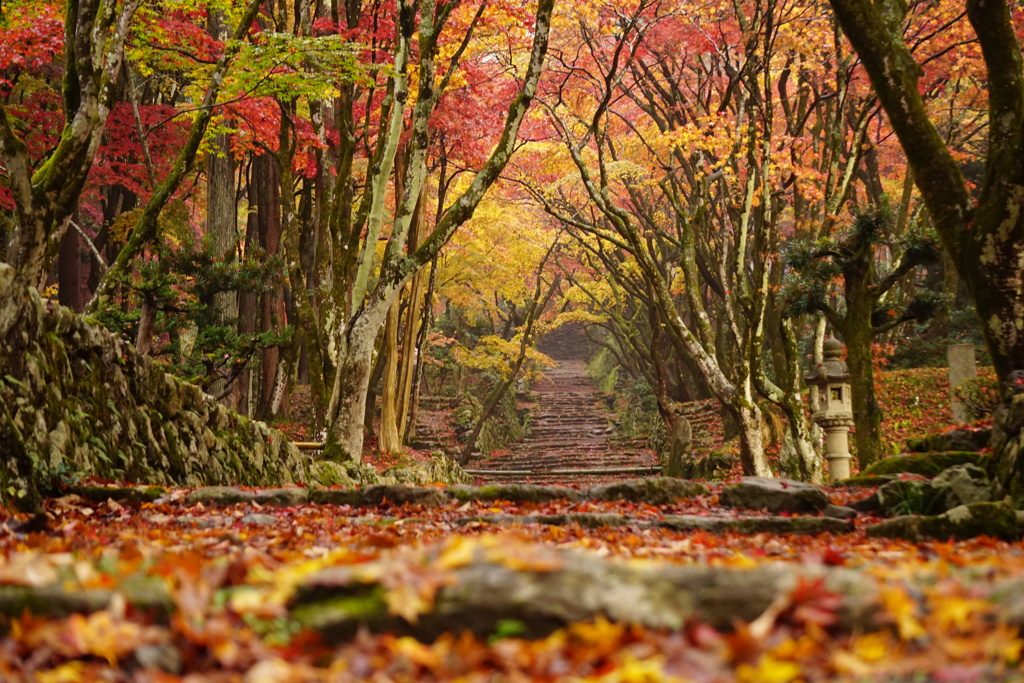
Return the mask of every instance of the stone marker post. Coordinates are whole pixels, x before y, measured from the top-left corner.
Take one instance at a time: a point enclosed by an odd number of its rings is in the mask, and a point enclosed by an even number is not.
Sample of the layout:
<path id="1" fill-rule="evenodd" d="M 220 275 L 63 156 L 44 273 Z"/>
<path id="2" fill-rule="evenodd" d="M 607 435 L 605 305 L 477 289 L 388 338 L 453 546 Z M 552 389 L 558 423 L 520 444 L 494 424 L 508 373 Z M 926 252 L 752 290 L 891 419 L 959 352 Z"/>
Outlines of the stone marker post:
<path id="1" fill-rule="evenodd" d="M 947 349 L 947 356 L 949 377 L 950 397 L 953 421 L 957 423 L 969 422 L 972 418 L 965 404 L 955 398 L 955 388 L 962 383 L 976 377 L 977 372 L 974 343 L 962 343 L 960 344 L 950 344 Z"/>
<path id="2" fill-rule="evenodd" d="M 823 428 L 825 435 L 825 454 L 830 479 L 834 481 L 850 478 L 850 458 L 848 432 L 853 425 L 852 398 L 848 366 L 842 359 L 845 349 L 844 344 L 831 337 L 823 344 L 824 360 L 804 377 L 809 385 L 818 387 L 818 404 L 812 407 L 812 420 Z"/>

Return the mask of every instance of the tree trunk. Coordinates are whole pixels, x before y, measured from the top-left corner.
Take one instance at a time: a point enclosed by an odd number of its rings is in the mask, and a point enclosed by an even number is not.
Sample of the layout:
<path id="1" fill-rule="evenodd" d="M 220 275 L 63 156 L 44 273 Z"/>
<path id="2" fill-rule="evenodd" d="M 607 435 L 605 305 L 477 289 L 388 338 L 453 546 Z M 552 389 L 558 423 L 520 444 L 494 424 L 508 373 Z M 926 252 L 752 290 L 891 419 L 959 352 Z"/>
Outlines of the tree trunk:
<path id="1" fill-rule="evenodd" d="M 323 454 L 326 459 L 338 461 L 350 460 L 358 464 L 362 461 L 363 427 L 374 343 L 381 322 L 362 317 L 357 319 L 353 329 L 345 335 L 347 342 L 339 351 L 337 372 L 328 413 L 335 416 L 330 422 Z"/>
<path id="2" fill-rule="evenodd" d="M 1024 509 L 1024 391 L 1024 384 L 1018 386 L 1017 382 L 1024 380 L 1024 373 L 1018 371 L 1012 374 L 1007 386 L 1005 400 L 995 413 L 993 429 L 992 446 L 994 452 L 991 469 L 995 486 L 994 491 L 997 500 L 1008 497 L 1016 510 Z"/>
<path id="3" fill-rule="evenodd" d="M 154 334 L 156 313 L 156 303 L 151 293 L 147 292 L 143 296 L 140 312 L 139 325 L 135 342 L 136 350 L 143 355 L 148 355 L 152 350 Z"/>
<path id="4" fill-rule="evenodd" d="M 401 418 L 400 405 L 400 388 L 398 384 L 398 321 L 401 298 L 397 297 L 389 310 L 387 317 L 383 353 L 387 354 L 384 373 L 384 383 L 381 399 L 381 419 L 378 446 L 381 452 L 392 456 L 402 453 L 403 446 L 398 424 Z"/>
<path id="5" fill-rule="evenodd" d="M 944 245 L 972 296 L 999 380 L 1004 383 L 1016 371 L 1024 369 L 1024 335 L 1020 328 L 1021 312 L 1024 308 L 1024 261 L 1021 257 L 1024 241 L 1024 64 L 1010 6 L 1005 0 L 967 0 L 967 16 L 975 32 L 987 70 L 988 108 L 988 138 L 985 175 L 977 202 L 971 197 L 956 159 L 929 117 L 918 86 L 920 70 L 900 33 L 891 29 L 893 3 L 878 3 L 867 0 L 830 0 L 839 23 L 860 57 L 911 166 L 914 179 Z M 1003 432 L 994 453 L 992 468 L 1000 490 L 1018 490 L 1022 486 L 1015 402 L 997 418 L 997 428 Z"/>
<path id="6" fill-rule="evenodd" d="M 739 428 L 740 456 L 744 474 L 766 477 L 774 477 L 773 473 L 768 465 L 764 452 L 764 443 L 762 427 L 763 419 L 760 408 L 751 400 L 735 400 L 727 405 Z"/>
<path id="7" fill-rule="evenodd" d="M 207 234 L 217 258 L 229 263 L 235 260 L 238 245 L 237 232 L 237 214 L 233 158 L 231 154 L 229 134 L 220 133 L 214 139 L 206 158 L 207 192 Z M 215 326 L 235 325 L 238 315 L 237 291 L 221 291 L 214 294 L 212 304 Z M 212 11 L 208 22 L 210 34 L 218 40 L 226 40 L 228 36 L 227 28 L 220 19 L 220 12 Z M 225 378 L 219 374 L 210 381 L 209 393 L 219 397 L 228 389 Z M 230 394 L 225 398 L 228 405 L 232 403 Z"/>
<path id="8" fill-rule="evenodd" d="M 420 324 L 425 281 L 430 276 L 424 269 L 420 269 L 414 275 L 406 287 L 408 305 L 403 328 L 402 354 L 398 374 L 398 419 L 397 424 L 399 436 L 402 443 L 406 443 L 411 427 L 411 403 L 416 366 L 419 355 Z M 409 250 L 415 250 L 421 243 L 425 229 L 426 184 L 424 183 L 417 202 L 409 238 Z"/>
<path id="9" fill-rule="evenodd" d="M 280 204 L 280 187 L 276 163 L 270 154 L 263 154 L 253 157 L 249 193 L 249 205 L 254 212 L 257 240 L 265 258 L 277 256 L 280 252 L 282 234 Z M 286 350 L 279 347 L 267 347 L 259 353 L 260 364 L 256 376 L 254 418 L 268 421 L 280 413 L 282 405 L 286 405 L 290 366 L 290 357 Z M 283 327 L 287 322 L 284 298 L 280 290 L 276 289 L 260 295 L 257 307 L 257 332 L 266 332 Z"/>
<path id="10" fill-rule="evenodd" d="M 847 362 L 850 376 L 851 394 L 855 427 L 855 443 L 857 450 L 857 461 L 862 471 L 882 456 L 881 423 L 882 413 L 877 401 L 874 385 L 871 345 L 872 334 L 870 329 L 851 325 L 844 335 L 847 346 Z"/>
<path id="11" fill-rule="evenodd" d="M 77 312 L 81 312 L 84 306 L 84 301 L 82 287 L 82 278 L 80 244 L 80 237 L 76 229 L 70 228 L 65 233 L 61 246 L 58 265 L 58 299 L 60 304 L 68 307 Z"/>
<path id="12" fill-rule="evenodd" d="M 405 441 L 409 440 L 409 435 L 415 428 L 418 421 L 419 399 L 423 382 L 424 368 L 422 349 L 429 329 L 432 323 L 431 309 L 436 273 L 437 259 L 432 262 L 425 295 L 423 299 L 422 310 L 419 318 L 420 322 L 415 343 L 416 354 L 411 385 L 412 390 L 409 401 L 408 419 L 406 423 Z"/>
<path id="13" fill-rule="evenodd" d="M 797 456 L 801 477 L 806 481 L 816 484 L 822 483 L 824 479 L 822 456 L 815 448 L 814 426 L 809 419 L 804 405 L 802 389 L 804 385 L 797 339 L 791 319 L 784 318 L 779 322 L 785 361 L 784 373 L 787 379 L 787 386 L 779 406 L 787 416 L 788 433 L 792 447 Z M 812 401 L 811 405 L 818 405 Z"/>
<path id="14" fill-rule="evenodd" d="M 863 470 L 883 455 L 881 432 L 882 411 L 878 404 L 874 383 L 872 345 L 875 336 L 872 327 L 872 314 L 875 304 L 875 299 L 868 290 L 868 283 L 873 280 L 870 251 L 862 258 L 853 259 L 844 273 L 844 293 L 847 309 L 843 325 L 839 330 L 847 347 L 847 362 L 849 371 L 855 428 L 854 439 L 859 467 Z"/>
<path id="15" fill-rule="evenodd" d="M 691 450 L 692 444 L 692 427 L 686 416 L 679 410 L 673 410 L 671 422 L 668 426 L 668 432 L 670 436 L 669 454 L 664 470 L 664 476 L 671 477 L 684 477 L 686 473 L 686 467 L 692 456 Z"/>
<path id="16" fill-rule="evenodd" d="M 238 247 L 237 230 L 237 210 L 235 202 L 234 164 L 230 155 L 229 142 L 227 134 L 217 135 L 214 143 L 215 149 L 209 152 L 206 163 L 208 176 L 207 195 L 207 232 L 217 257 L 227 262 L 234 261 Z M 227 291 L 215 293 L 213 304 L 218 324 L 229 324 L 234 322 L 238 314 L 236 292 Z"/>

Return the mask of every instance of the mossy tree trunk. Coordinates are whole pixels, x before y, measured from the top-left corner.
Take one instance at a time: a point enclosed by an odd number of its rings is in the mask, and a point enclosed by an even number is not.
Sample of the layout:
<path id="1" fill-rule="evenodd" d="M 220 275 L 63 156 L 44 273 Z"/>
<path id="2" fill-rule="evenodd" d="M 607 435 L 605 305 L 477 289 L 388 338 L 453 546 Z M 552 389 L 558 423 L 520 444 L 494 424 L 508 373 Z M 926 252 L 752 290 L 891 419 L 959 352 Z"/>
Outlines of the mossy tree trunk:
<path id="1" fill-rule="evenodd" d="M 959 164 L 926 111 L 918 86 L 920 71 L 900 31 L 902 14 L 894 1 L 830 0 L 840 25 L 860 57 L 908 159 L 916 183 L 944 245 L 972 296 L 998 377 L 1005 382 L 1015 370 L 1024 369 L 1024 332 L 1019 328 L 1024 299 L 1024 201 L 1024 64 L 1010 5 L 1004 0 L 966 0 L 967 15 L 980 45 L 987 73 L 989 126 L 984 175 L 976 205 L 961 174 Z M 997 441 L 993 464 L 1001 489 L 1013 490 L 1024 477 L 1024 461 L 1014 450 L 1015 436 Z M 1008 435 L 1019 431 L 1008 421 L 1003 429 Z M 1013 410 L 1002 411 L 999 420 L 1011 420 Z"/>
<path id="2" fill-rule="evenodd" d="M 836 326 L 847 346 L 847 363 L 849 368 L 858 464 L 862 470 L 882 456 L 881 426 L 882 416 L 877 400 L 874 382 L 872 348 L 875 331 L 872 327 L 872 316 L 877 300 L 869 286 L 873 279 L 873 255 L 868 252 L 858 254 L 847 262 L 843 272 L 846 312 L 841 325 Z"/>
<path id="3" fill-rule="evenodd" d="M 881 432 L 882 412 L 878 404 L 874 383 L 872 351 L 873 334 L 870 325 L 865 326 L 855 323 L 847 325 L 841 332 L 847 347 L 847 362 L 850 375 L 851 395 L 855 428 L 854 439 L 857 452 L 857 460 L 862 470 L 878 459 L 883 455 Z"/>

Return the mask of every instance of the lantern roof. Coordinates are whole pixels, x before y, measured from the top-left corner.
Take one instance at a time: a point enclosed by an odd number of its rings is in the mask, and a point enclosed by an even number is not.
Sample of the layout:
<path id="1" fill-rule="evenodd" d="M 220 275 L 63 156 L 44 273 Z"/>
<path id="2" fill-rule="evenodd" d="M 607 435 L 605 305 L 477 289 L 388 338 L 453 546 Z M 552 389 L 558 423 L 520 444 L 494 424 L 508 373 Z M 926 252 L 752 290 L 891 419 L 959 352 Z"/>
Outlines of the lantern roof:
<path id="1" fill-rule="evenodd" d="M 847 382 L 850 378 L 847 363 L 841 359 L 846 347 L 837 339 L 831 337 L 823 343 L 823 361 L 810 371 L 805 377 L 809 384 L 822 386 L 830 382 Z"/>

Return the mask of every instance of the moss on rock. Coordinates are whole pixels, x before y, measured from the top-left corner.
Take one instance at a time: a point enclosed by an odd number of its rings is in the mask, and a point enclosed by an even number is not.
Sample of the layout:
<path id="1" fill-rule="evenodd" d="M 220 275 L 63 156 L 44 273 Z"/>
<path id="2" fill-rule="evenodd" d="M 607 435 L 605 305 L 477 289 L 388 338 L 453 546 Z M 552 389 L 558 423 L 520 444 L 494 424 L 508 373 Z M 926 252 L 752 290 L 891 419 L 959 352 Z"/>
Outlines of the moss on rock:
<path id="1" fill-rule="evenodd" d="M 988 536 L 1007 541 L 1014 541 L 1020 538 L 1018 530 L 1016 512 L 1006 503 L 983 502 L 959 506 L 937 516 L 904 515 L 869 526 L 866 533 L 870 537 L 897 538 L 917 542 L 925 540 L 963 540 L 980 536 Z"/>
<path id="2" fill-rule="evenodd" d="M 167 493 L 167 489 L 157 486 L 121 487 L 95 486 L 72 486 L 66 492 L 78 495 L 82 498 L 91 502 L 100 503 L 111 499 L 120 502 L 151 502 Z"/>
<path id="3" fill-rule="evenodd" d="M 866 476 L 908 473 L 918 474 L 929 477 L 934 477 L 947 468 L 968 463 L 980 466 L 985 469 L 987 465 L 987 456 L 971 451 L 945 451 L 940 452 L 903 454 L 883 459 L 871 465 L 861 473 Z"/>
<path id="4" fill-rule="evenodd" d="M 835 482 L 834 487 L 864 488 L 877 487 L 892 481 L 895 477 L 894 475 L 859 475 Z"/>
<path id="5" fill-rule="evenodd" d="M 584 497 L 592 500 L 642 502 L 652 505 L 667 505 L 675 503 L 678 499 L 693 497 L 707 493 L 709 488 L 698 482 L 667 477 L 647 477 L 638 479 L 595 486 L 585 492 Z"/>
<path id="6" fill-rule="evenodd" d="M 386 502 L 398 505 L 421 505 L 431 507 L 441 506 L 449 499 L 442 489 L 432 487 L 399 485 L 391 485 L 373 485 L 362 488 L 340 489 L 310 489 L 309 494 L 309 502 L 316 504 L 331 504 L 358 507 L 376 506 Z"/>
<path id="7" fill-rule="evenodd" d="M 556 500 L 579 500 L 580 492 L 574 489 L 562 486 L 553 486 L 533 484 L 493 484 L 478 487 L 470 486 L 456 486 L 448 489 L 449 495 L 461 502 L 478 501 L 489 501 L 503 500 L 518 503 L 530 502 L 535 503 L 541 503 Z"/>

